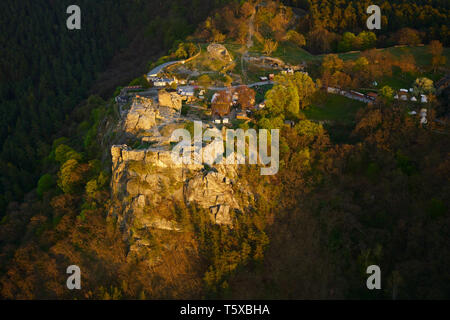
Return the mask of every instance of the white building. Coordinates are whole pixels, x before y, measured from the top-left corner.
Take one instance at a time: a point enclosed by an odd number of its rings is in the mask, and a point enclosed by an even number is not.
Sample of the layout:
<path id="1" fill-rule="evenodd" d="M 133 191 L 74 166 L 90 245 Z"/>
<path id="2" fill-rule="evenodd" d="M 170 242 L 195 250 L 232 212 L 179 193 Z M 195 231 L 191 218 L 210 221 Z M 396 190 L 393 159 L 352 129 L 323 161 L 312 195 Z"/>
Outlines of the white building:
<path id="1" fill-rule="evenodd" d="M 177 91 L 178 93 L 179 94 L 183 96 L 187 96 L 189 97 L 194 96 L 195 91 L 194 87 L 190 86 L 181 86 L 183 87 L 178 87 Z"/>
<path id="2" fill-rule="evenodd" d="M 177 80 L 172 78 L 158 78 L 154 80 L 153 81 L 153 85 L 156 87 L 163 87 L 172 85 L 177 83 Z"/>

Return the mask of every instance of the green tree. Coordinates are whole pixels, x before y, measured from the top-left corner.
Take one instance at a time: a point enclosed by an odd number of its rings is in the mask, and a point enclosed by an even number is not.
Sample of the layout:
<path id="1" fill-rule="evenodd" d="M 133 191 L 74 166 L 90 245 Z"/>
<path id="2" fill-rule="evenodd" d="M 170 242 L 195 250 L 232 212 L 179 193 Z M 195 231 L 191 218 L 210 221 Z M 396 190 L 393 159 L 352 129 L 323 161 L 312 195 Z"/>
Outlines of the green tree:
<path id="1" fill-rule="evenodd" d="M 270 55 L 277 50 L 278 46 L 278 42 L 274 41 L 270 39 L 265 39 L 264 42 L 263 47 L 263 51 L 266 55 Z"/>
<path id="2" fill-rule="evenodd" d="M 341 59 L 335 54 L 329 54 L 327 55 L 326 55 L 322 63 L 322 70 L 323 72 L 327 72 L 331 74 L 335 73 L 337 71 L 342 71 L 342 70 L 344 66 L 344 61 Z"/>
<path id="3" fill-rule="evenodd" d="M 360 33 L 359 33 L 357 37 L 358 39 L 357 41 L 361 43 L 361 47 L 360 49 L 364 50 L 375 47 L 377 39 L 375 33 L 368 31 L 364 31 Z"/>
<path id="4" fill-rule="evenodd" d="M 88 170 L 88 166 L 86 165 L 80 164 L 77 160 L 73 159 L 69 159 L 62 165 L 58 174 L 58 185 L 64 193 L 74 193 L 79 191 L 83 184 L 85 176 Z"/>
<path id="5" fill-rule="evenodd" d="M 417 78 L 414 83 L 413 87 L 413 91 L 416 96 L 420 96 L 422 94 L 426 95 L 433 94 L 434 94 L 435 90 L 433 82 L 431 79 L 424 77 L 420 78 Z"/>
<path id="6" fill-rule="evenodd" d="M 379 94 L 380 92 L 380 96 L 382 97 L 386 100 L 392 100 L 394 96 L 394 91 L 391 87 L 387 86 L 385 86 L 381 88 Z"/>
<path id="7" fill-rule="evenodd" d="M 356 37 L 355 34 L 354 34 L 350 32 L 345 32 L 341 40 L 338 44 L 338 51 L 343 52 L 351 51 L 354 47 Z"/>
<path id="8" fill-rule="evenodd" d="M 41 177 L 38 182 L 37 188 L 37 192 L 40 197 L 42 197 L 44 193 L 51 189 L 55 184 L 55 182 L 52 175 L 47 173 L 42 176 Z"/>
<path id="9" fill-rule="evenodd" d="M 61 145 L 58 145 L 55 151 L 55 160 L 59 162 L 61 164 L 65 163 L 66 161 L 70 159 L 74 159 L 79 161 L 82 159 L 82 155 L 74 150 L 70 147 L 64 144 L 59 144 Z"/>
<path id="10" fill-rule="evenodd" d="M 294 30 L 289 30 L 286 35 L 286 39 L 291 42 L 300 47 L 302 47 L 306 45 L 306 41 L 305 37 L 301 34 Z"/>

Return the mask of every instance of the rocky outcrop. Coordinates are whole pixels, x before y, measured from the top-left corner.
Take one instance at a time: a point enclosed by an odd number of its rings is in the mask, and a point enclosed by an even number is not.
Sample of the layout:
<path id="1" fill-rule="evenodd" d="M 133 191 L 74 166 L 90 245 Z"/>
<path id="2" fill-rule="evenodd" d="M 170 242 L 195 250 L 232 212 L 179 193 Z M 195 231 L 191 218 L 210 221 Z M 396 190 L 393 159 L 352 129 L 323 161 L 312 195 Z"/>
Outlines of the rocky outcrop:
<path id="1" fill-rule="evenodd" d="M 232 180 L 223 173 L 213 170 L 206 173 L 196 175 L 185 184 L 184 195 L 186 203 L 195 203 L 203 208 L 208 208 L 210 211 L 212 220 L 217 224 L 221 224 L 232 225 L 230 209 L 241 210 L 240 206 L 234 196 L 233 184 Z"/>
<path id="2" fill-rule="evenodd" d="M 176 111 L 180 111 L 182 107 L 182 96 L 175 92 L 173 92 L 167 91 L 163 89 L 158 91 L 158 97 L 159 105 L 162 107 L 167 107 L 175 110 Z"/>
<path id="3" fill-rule="evenodd" d="M 159 111 L 154 104 L 152 100 L 147 98 L 141 97 L 134 98 L 132 103 L 131 108 L 128 112 L 124 121 L 124 131 L 129 133 L 136 134 L 143 131 L 147 131 L 153 128 L 156 124 L 156 120 L 159 116 Z"/>
<path id="4" fill-rule="evenodd" d="M 212 43 L 214 44 L 210 44 L 207 48 L 208 53 L 213 57 L 219 59 L 230 62 L 233 60 L 230 55 L 228 51 L 224 45 L 218 44 Z"/>
<path id="5" fill-rule="evenodd" d="M 132 258 L 148 256 L 148 252 L 153 247 L 148 242 L 149 231 L 154 230 L 161 232 L 183 232 L 183 227 L 179 225 L 173 212 L 176 203 L 183 202 L 187 205 L 195 204 L 199 207 L 209 210 L 212 223 L 233 227 L 233 216 L 237 210 L 244 211 L 248 202 L 249 194 L 237 190 L 246 189 L 238 185 L 236 167 L 232 165 L 215 165 L 206 169 L 204 165 L 195 163 L 189 164 L 175 163 L 172 159 L 170 150 L 159 150 L 150 148 L 145 150 L 133 150 L 126 145 L 116 145 L 111 147 L 112 163 L 112 202 L 110 217 L 115 219 L 123 232 L 124 238 L 130 245 L 130 253 Z"/>

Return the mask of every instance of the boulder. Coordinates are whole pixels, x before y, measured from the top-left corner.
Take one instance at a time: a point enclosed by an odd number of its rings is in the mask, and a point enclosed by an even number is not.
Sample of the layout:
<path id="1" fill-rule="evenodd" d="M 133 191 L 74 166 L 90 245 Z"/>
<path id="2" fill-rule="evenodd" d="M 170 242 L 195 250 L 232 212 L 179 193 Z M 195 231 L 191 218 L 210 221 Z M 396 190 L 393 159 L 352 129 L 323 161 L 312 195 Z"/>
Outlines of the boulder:
<path id="1" fill-rule="evenodd" d="M 155 107 L 151 99 L 143 98 L 134 98 L 131 108 L 128 112 L 126 118 L 124 122 L 124 131 L 129 133 L 136 134 L 142 131 L 147 131 L 153 128 L 156 124 L 156 118 L 159 117 L 159 111 Z"/>
<path id="2" fill-rule="evenodd" d="M 158 91 L 158 97 L 159 105 L 162 107 L 166 107 L 171 108 L 177 111 L 180 111 L 182 107 L 182 96 L 175 92 L 173 92 L 167 91 L 163 89 Z"/>
<path id="3" fill-rule="evenodd" d="M 227 205 L 217 205 L 219 206 L 211 207 L 210 209 L 211 217 L 214 222 L 215 223 L 221 225 L 232 225 L 232 219 L 230 213 L 230 207 Z"/>
<path id="4" fill-rule="evenodd" d="M 212 43 L 214 44 L 210 44 L 207 48 L 208 53 L 213 57 L 219 59 L 231 62 L 233 60 L 232 59 L 228 51 L 224 45 L 218 44 Z"/>

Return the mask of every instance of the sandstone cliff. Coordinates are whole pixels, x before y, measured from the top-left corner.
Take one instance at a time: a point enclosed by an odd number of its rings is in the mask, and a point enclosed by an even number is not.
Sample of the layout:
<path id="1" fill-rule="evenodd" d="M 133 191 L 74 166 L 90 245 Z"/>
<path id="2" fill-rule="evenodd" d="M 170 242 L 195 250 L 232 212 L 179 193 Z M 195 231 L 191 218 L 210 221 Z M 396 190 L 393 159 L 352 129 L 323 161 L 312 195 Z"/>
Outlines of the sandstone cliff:
<path id="1" fill-rule="evenodd" d="M 159 115 L 159 110 L 155 106 L 154 102 L 150 99 L 140 97 L 134 99 L 132 103 L 131 108 L 128 112 L 126 118 L 124 122 L 124 131 L 128 133 L 136 134 L 142 131 L 147 131 L 153 128 L 156 124 L 156 120 Z"/>
<path id="2" fill-rule="evenodd" d="M 188 205 L 195 204 L 199 207 L 209 210 L 212 223 L 226 225 L 232 229 L 233 217 L 236 211 L 245 211 L 248 201 L 249 194 L 245 192 L 245 187 L 238 182 L 236 167 L 228 165 L 218 165 L 207 169 L 201 164 L 177 164 L 172 161 L 171 151 L 151 149 L 141 150 L 133 150 L 124 144 L 111 147 L 112 163 L 112 205 L 109 217 L 116 219 L 118 223 L 126 241 L 130 244 L 130 257 L 148 259 L 152 249 L 147 235 L 153 230 L 162 230 L 170 232 L 183 232 L 183 227 L 179 225 L 174 214 L 176 203 L 182 202 Z M 149 259 L 149 263 L 158 261 Z"/>

